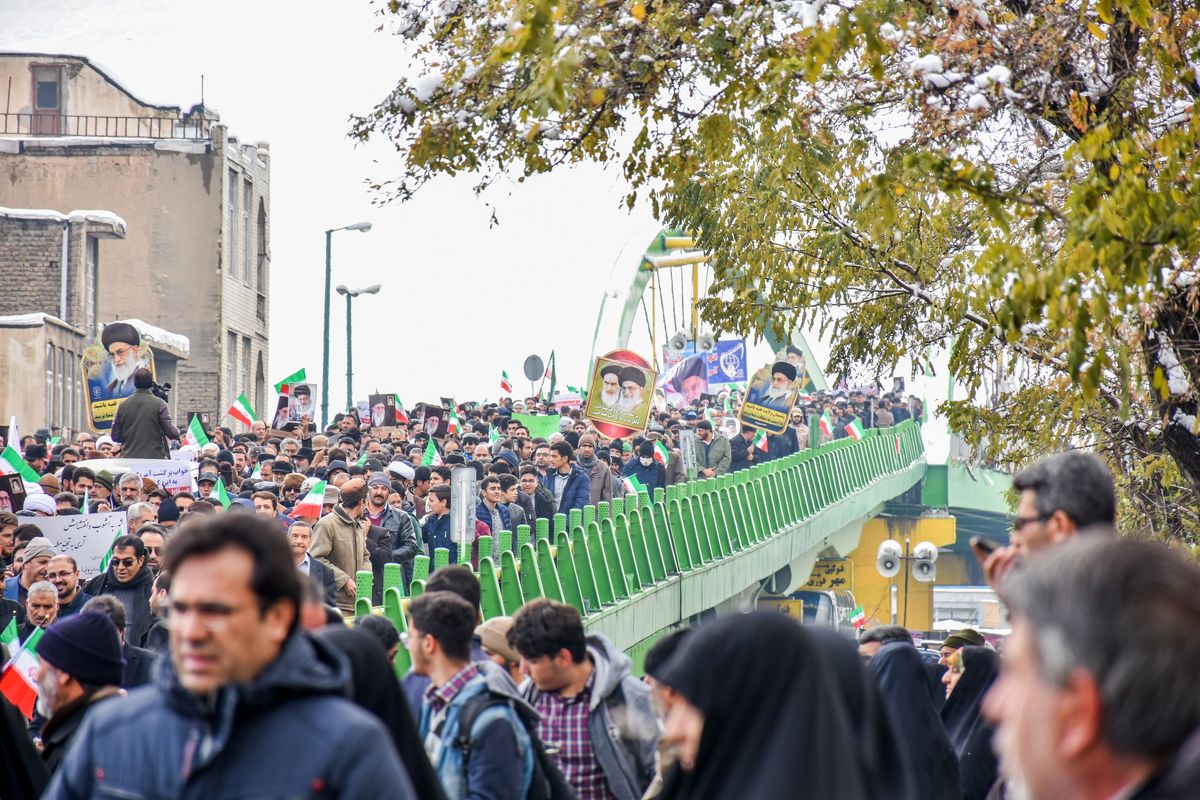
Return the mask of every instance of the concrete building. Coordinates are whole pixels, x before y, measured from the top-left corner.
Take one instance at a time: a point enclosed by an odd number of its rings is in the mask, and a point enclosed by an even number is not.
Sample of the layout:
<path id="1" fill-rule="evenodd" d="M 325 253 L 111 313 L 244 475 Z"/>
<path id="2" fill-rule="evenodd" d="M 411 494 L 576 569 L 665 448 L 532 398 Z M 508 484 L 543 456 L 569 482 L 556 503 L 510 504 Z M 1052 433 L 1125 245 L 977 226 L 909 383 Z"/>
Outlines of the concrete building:
<path id="1" fill-rule="evenodd" d="M 266 410 L 269 367 L 270 158 L 267 143 L 243 144 L 229 134 L 216 113 L 198 104 L 185 113 L 178 107 L 153 105 L 140 100 L 89 59 L 77 56 L 0 52 L 0 91 L 8 94 L 0 125 L 0 206 L 30 209 L 107 208 L 127 223 L 124 237 L 105 242 L 94 291 L 95 317 L 79 321 L 87 336 L 95 336 L 100 323 L 133 318 L 179 334 L 191 343 L 187 360 L 179 363 L 171 402 L 181 422 L 192 412 L 212 414 L 216 420 L 242 391 L 262 415 Z M 5 312 L 10 314 L 55 313 L 56 306 L 36 307 L 50 297 L 23 299 L 36 305 Z M 7 281 L 7 268 L 0 264 L 0 279 Z"/>
<path id="2" fill-rule="evenodd" d="M 14 415 L 26 425 L 50 427 L 56 435 L 70 436 L 88 426 L 87 397 L 81 359 L 91 333 L 98 328 L 97 299 L 103 277 L 99 271 L 101 249 L 109 243 L 126 237 L 126 221 L 109 211 L 73 211 L 65 214 L 43 209 L 13 209 L 0 207 L 0 272 L 6 287 L 0 294 L 0 412 L 6 420 Z M 178 362 L 188 357 L 189 344 L 186 338 L 150 326 L 139 320 L 129 320 L 141 331 L 154 354 L 158 381 L 176 381 Z"/>

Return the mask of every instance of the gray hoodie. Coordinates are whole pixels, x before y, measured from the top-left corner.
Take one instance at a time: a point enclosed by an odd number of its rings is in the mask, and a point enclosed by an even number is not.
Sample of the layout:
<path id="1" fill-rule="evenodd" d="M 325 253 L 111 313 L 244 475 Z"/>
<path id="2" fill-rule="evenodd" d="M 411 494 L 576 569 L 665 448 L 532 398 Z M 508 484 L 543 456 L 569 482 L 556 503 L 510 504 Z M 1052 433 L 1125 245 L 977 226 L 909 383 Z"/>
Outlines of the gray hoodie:
<path id="1" fill-rule="evenodd" d="M 632 662 L 602 634 L 597 633 L 587 636 L 587 651 L 594 665 L 595 673 L 589 711 L 589 727 L 593 751 L 606 777 L 610 790 L 618 800 L 639 800 L 652 780 L 655 769 L 655 750 L 661 732 L 659 721 L 651 706 L 649 688 L 631 674 Z M 540 692 L 531 682 L 525 687 L 530 704 L 536 706 Z"/>

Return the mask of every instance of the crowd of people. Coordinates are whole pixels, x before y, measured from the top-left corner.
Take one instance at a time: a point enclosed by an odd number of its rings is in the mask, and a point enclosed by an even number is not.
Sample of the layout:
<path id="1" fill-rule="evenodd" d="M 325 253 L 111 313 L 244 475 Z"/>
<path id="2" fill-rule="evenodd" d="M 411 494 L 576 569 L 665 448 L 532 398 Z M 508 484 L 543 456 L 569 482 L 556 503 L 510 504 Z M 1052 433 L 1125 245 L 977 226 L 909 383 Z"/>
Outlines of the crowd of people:
<path id="1" fill-rule="evenodd" d="M 42 430 L 18 443 L 40 480 L 18 514 L 0 513 L 0 561 L 5 573 L 0 629 L 17 631 L 5 660 L 36 639 L 36 703 L 31 715 L 2 699 L 0 797 L 221 797 L 618 798 L 817 798 L 1170 800 L 1193 796 L 1200 781 L 1200 696 L 1190 684 L 1190 668 L 1200 660 L 1200 568 L 1168 548 L 1115 535 L 1116 493 L 1104 463 L 1078 451 L 1052 456 L 1014 477 L 1020 495 L 1010 545 L 980 554 L 985 572 L 1010 610 L 1013 633 L 995 648 L 971 629 L 948 636 L 935 664 L 923 658 L 909 630 L 891 625 L 869 629 L 857 641 L 765 611 L 726 615 L 667 633 L 646 652 L 641 670 L 602 634 L 588 631 L 574 607 L 542 598 L 526 603 L 511 617 L 481 618 L 478 538 L 613 498 L 686 480 L 679 434 L 696 431 L 696 474 L 713 477 L 792 453 L 813 440 L 807 427 L 824 412 L 877 425 L 902 421 L 876 400 L 860 406 L 852 396 L 821 395 L 794 412 L 791 427 L 761 450 L 746 429 L 726 438 L 725 412 L 702 402 L 656 416 L 646 433 L 627 440 L 605 438 L 581 416 L 564 414 L 552 435 L 532 438 L 521 414 L 544 412 L 534 400 L 458 407 L 460 429 L 432 442 L 418 419 L 386 429 L 363 427 L 355 414 L 338 415 L 326 431 L 309 436 L 282 435 L 257 422 L 244 434 L 216 427 L 198 449 L 194 491 L 167 491 L 142 475 L 92 470 L 89 459 L 132 455 L 117 440 L 85 434 L 53 447 Z M 124 509 L 128 528 L 112 542 L 107 568 L 90 579 L 38 529 L 34 518 Z M 385 564 L 399 564 L 411 581 L 414 558 L 443 547 L 452 555 L 407 605 L 405 633 L 377 613 L 352 621 L 360 570 L 373 570 L 377 605 Z M 470 465 L 478 478 L 471 557 L 461 562 L 450 534 L 450 469 Z M 403 647 L 413 666 L 398 676 L 393 663 Z"/>

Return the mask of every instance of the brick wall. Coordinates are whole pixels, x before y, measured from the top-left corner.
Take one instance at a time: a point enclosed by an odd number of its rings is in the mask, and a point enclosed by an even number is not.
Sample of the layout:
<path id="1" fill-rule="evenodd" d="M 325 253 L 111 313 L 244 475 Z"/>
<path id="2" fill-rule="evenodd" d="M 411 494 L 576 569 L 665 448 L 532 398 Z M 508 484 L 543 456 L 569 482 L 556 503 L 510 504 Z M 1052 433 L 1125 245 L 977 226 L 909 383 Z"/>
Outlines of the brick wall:
<path id="1" fill-rule="evenodd" d="M 59 315 L 61 273 L 62 224 L 51 220 L 33 220 L 5 217 L 0 217 L 0 274 L 3 278 L 3 289 L 0 293 L 0 315 L 10 315 L 43 312 Z"/>

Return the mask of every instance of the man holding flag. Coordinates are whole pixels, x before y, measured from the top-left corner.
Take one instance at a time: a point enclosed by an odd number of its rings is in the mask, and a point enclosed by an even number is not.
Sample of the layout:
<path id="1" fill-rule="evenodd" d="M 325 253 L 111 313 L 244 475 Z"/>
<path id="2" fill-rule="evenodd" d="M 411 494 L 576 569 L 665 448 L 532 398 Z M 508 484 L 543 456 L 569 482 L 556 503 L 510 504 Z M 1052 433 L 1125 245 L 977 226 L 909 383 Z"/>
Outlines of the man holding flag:
<path id="1" fill-rule="evenodd" d="M 153 379 L 149 370 L 144 367 L 134 371 L 134 393 L 123 400 L 118 407 L 110 434 L 114 442 L 122 444 L 122 456 L 128 458 L 155 459 L 166 459 L 170 457 L 169 439 L 178 440 L 181 434 L 171 418 L 167 403 L 152 393 Z"/>

